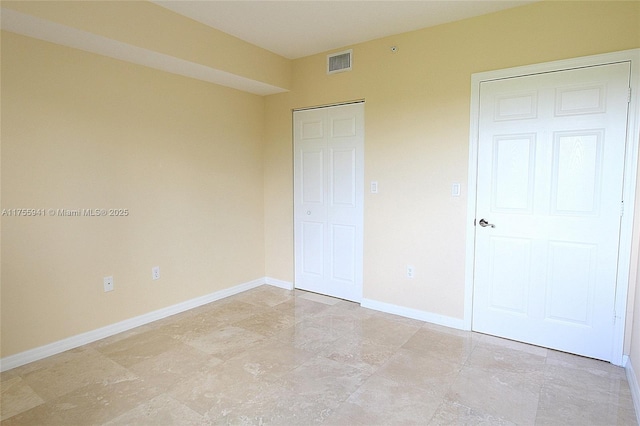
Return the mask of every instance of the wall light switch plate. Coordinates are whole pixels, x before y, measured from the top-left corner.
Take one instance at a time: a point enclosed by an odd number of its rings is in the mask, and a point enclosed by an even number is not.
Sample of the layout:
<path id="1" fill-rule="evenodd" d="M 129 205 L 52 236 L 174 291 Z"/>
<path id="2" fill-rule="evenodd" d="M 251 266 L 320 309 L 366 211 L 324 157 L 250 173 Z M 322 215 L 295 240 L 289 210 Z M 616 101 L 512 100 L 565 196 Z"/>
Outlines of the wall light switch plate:
<path id="1" fill-rule="evenodd" d="M 106 292 L 113 291 L 114 289 L 114 281 L 112 276 L 108 276 L 110 277 L 104 277 L 103 281 L 104 287 L 104 291 Z"/>
<path id="2" fill-rule="evenodd" d="M 454 183 L 452 184 L 451 195 L 454 197 L 459 197 L 461 194 L 461 184 L 459 183 Z"/>

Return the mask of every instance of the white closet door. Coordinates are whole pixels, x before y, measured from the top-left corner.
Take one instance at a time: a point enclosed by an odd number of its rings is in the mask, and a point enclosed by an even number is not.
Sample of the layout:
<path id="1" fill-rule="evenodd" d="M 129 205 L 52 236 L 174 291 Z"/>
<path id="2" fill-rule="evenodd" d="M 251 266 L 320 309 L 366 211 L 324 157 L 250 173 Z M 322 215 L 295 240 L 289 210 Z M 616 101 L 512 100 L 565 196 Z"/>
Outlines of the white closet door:
<path id="1" fill-rule="evenodd" d="M 353 104 L 294 112 L 294 149 L 295 153 L 294 200 L 295 246 L 295 287 L 302 289 L 358 302 L 362 299 L 363 206 L 364 134 L 364 103 Z"/>

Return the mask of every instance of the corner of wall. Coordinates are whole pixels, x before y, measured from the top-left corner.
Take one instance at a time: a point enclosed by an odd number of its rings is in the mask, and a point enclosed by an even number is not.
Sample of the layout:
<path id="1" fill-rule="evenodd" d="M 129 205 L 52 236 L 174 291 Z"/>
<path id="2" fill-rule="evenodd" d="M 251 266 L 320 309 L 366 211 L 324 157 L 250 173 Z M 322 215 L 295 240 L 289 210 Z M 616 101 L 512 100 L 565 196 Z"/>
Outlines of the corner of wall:
<path id="1" fill-rule="evenodd" d="M 635 372 L 630 359 L 625 356 L 625 369 L 626 375 L 630 388 L 635 411 L 637 420 L 640 425 L 640 386 L 638 382 L 637 376 Z"/>

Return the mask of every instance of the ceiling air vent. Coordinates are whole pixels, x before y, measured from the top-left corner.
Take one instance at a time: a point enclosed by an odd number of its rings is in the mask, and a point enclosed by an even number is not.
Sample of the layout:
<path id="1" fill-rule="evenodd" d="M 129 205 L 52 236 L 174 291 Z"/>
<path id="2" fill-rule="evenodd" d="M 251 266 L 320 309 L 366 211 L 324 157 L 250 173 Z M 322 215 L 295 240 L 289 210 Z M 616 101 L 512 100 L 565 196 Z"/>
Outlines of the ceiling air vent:
<path id="1" fill-rule="evenodd" d="M 331 74 L 340 72 L 349 71 L 352 69 L 352 50 L 345 51 L 332 54 L 327 56 L 327 74 Z"/>

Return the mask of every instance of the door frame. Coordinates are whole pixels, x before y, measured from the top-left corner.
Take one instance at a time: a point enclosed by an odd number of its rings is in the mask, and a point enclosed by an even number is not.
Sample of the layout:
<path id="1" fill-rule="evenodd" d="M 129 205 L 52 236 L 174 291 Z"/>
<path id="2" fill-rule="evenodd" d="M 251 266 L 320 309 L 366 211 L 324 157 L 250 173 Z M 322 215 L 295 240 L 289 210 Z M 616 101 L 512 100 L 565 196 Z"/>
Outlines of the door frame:
<path id="1" fill-rule="evenodd" d="M 623 189 L 624 205 L 624 212 L 621 223 L 615 303 L 615 320 L 611 363 L 623 366 L 626 315 L 628 307 L 627 302 L 631 281 L 635 282 L 638 253 L 640 249 L 640 231 L 634 232 L 634 221 L 640 137 L 640 64 L 640 48 L 622 51 L 491 71 L 471 74 L 471 95 L 470 118 L 468 183 L 465 272 L 464 328 L 470 331 L 472 327 L 475 251 L 475 228 L 474 223 L 476 211 L 480 96 L 480 83 L 488 81 L 572 69 L 623 62 L 629 62 L 631 66 L 631 98 L 629 103 Z"/>

